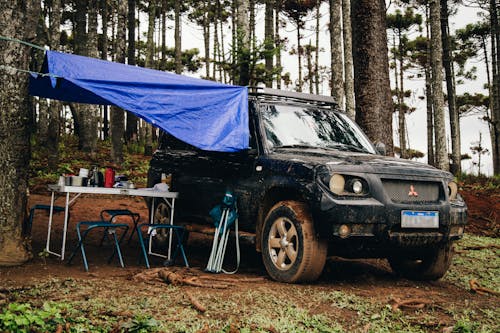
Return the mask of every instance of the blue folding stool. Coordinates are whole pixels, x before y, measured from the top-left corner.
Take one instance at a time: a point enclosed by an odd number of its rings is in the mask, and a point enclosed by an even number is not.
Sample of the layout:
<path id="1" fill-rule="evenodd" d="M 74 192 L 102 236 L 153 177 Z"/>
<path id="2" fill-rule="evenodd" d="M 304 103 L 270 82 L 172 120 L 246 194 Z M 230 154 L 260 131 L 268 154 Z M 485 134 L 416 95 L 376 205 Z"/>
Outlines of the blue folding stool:
<path id="1" fill-rule="evenodd" d="M 78 222 L 76 228 L 79 242 L 77 246 L 73 252 L 68 260 L 69 265 L 79 249 L 81 250 L 85 271 L 88 271 L 88 265 L 85 251 L 84 247 L 84 243 L 85 239 L 90 231 L 96 228 L 105 228 L 109 233 L 113 235 L 114 240 L 115 248 L 112 254 L 108 260 L 108 265 L 114 256 L 115 252 L 117 252 L 121 267 L 123 268 L 124 266 L 123 260 L 120 247 L 120 243 L 125 236 L 129 228 L 128 224 L 116 224 L 104 221 L 82 221 Z M 124 231 L 119 239 L 116 234 L 116 229 L 120 229 L 122 227 Z M 82 226 L 87 226 L 87 229 L 84 230 L 82 235 L 80 228 Z"/>
<path id="2" fill-rule="evenodd" d="M 148 254 L 164 258 L 168 257 L 151 251 L 151 239 L 154 235 L 157 229 L 169 229 L 174 232 L 177 242 L 175 250 L 170 259 L 171 260 L 164 263 L 167 265 L 173 264 L 179 252 L 180 252 L 183 258 L 186 267 L 189 267 L 188 261 L 184 250 L 183 241 L 185 230 L 184 226 L 179 226 L 167 224 L 151 224 L 145 223 L 137 226 L 137 232 L 143 256 L 145 260 L 146 267 L 149 269 L 150 267 L 148 256 Z M 149 228 L 148 229 L 147 236 L 143 238 L 141 228 L 145 227 Z M 148 245 L 148 250 L 146 250 L 146 245 Z M 146 244 L 145 243 L 144 239 L 146 239 Z"/>
<path id="3" fill-rule="evenodd" d="M 27 235 L 31 234 L 32 226 L 34 217 L 36 210 L 45 210 L 49 214 L 51 205 L 37 204 L 33 206 L 32 206 L 30 210 L 29 217 L 27 221 L 27 223 L 25 227 L 25 234 Z M 53 212 L 56 213 L 64 213 L 65 211 L 65 207 L 57 206 L 53 206 Z M 68 221 L 69 219 L 69 211 L 68 213 Z"/>
<path id="4" fill-rule="evenodd" d="M 127 241 L 129 244 L 136 230 L 137 225 L 140 220 L 140 214 L 136 213 L 133 212 L 127 209 L 105 209 L 100 212 L 100 217 L 102 221 L 108 221 L 112 224 L 116 216 L 129 216 L 131 219 L 134 225 L 131 233 Z M 107 233 L 104 233 L 103 237 L 100 244 L 102 245 L 102 244 L 107 237 Z M 107 219 L 106 220 L 105 215 L 109 215 Z"/>

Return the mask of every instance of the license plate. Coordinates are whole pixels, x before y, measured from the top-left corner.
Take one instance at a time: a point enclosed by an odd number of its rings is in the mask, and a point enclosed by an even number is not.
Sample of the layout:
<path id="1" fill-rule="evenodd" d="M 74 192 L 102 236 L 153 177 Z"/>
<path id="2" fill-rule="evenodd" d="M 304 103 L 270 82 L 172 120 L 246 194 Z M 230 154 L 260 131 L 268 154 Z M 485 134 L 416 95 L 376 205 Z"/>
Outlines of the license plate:
<path id="1" fill-rule="evenodd" d="M 439 212 L 435 211 L 412 211 L 404 210 L 401 214 L 401 228 L 439 228 Z"/>

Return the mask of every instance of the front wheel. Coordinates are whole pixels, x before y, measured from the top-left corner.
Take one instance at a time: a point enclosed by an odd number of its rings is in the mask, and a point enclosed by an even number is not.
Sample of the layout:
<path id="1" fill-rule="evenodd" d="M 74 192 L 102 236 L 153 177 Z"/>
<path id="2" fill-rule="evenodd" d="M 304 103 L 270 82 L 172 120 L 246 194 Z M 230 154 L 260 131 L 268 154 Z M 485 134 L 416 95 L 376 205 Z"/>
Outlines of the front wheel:
<path id="1" fill-rule="evenodd" d="M 155 199 L 154 204 L 153 220 L 153 224 L 170 224 L 170 218 L 171 210 L 169 205 L 162 199 Z M 157 229 L 157 233 L 155 237 L 153 237 L 154 243 L 155 245 L 160 246 L 167 243 L 168 235 L 168 229 Z"/>
<path id="2" fill-rule="evenodd" d="M 445 245 L 416 255 L 407 255 L 401 254 L 388 257 L 389 264 L 395 273 L 403 277 L 413 280 L 437 280 L 444 276 L 451 264 L 453 252 L 452 252 L 450 243 Z"/>
<path id="3" fill-rule="evenodd" d="M 271 208 L 267 216 L 264 221 L 261 247 L 263 261 L 269 275 L 275 280 L 290 283 L 310 281 L 316 280 L 322 272 L 326 261 L 327 247 L 327 242 L 316 235 L 311 215 L 308 208 L 304 203 L 296 201 L 281 201 Z"/>

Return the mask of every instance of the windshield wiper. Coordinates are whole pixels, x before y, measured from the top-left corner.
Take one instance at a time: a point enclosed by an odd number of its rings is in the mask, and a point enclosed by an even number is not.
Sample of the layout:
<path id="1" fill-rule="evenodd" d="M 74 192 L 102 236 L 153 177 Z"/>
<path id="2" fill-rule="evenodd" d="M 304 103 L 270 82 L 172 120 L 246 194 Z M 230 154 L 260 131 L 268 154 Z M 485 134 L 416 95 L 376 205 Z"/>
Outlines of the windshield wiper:
<path id="1" fill-rule="evenodd" d="M 336 143 L 332 144 L 328 144 L 327 147 L 347 151 L 353 151 L 367 153 L 369 152 L 365 149 L 361 147 L 348 144 L 340 143 Z"/>
<path id="2" fill-rule="evenodd" d="M 324 149 L 324 147 L 318 146 L 307 145 L 301 144 L 291 144 L 289 145 L 285 145 L 277 146 L 273 147 L 276 149 L 283 148 L 307 148 L 320 149 Z"/>

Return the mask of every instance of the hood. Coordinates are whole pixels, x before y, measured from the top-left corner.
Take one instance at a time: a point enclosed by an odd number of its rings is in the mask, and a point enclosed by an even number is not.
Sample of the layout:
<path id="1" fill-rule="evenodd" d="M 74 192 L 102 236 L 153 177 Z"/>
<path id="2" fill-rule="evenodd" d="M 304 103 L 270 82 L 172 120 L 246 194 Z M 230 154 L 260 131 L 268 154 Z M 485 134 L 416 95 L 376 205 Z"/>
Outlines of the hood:
<path id="1" fill-rule="evenodd" d="M 388 174 L 415 176 L 437 177 L 442 178 L 452 178 L 451 174 L 426 164 L 409 160 L 364 153 L 343 151 L 335 149 L 324 149 L 285 148 L 281 149 L 277 149 L 269 155 L 270 158 L 280 160 L 299 163 L 313 167 L 325 166 L 330 173 L 339 172 L 358 172 L 380 174 Z"/>

